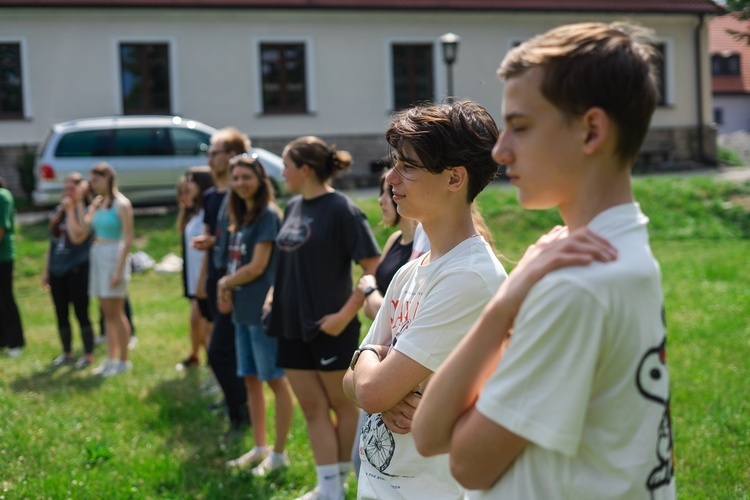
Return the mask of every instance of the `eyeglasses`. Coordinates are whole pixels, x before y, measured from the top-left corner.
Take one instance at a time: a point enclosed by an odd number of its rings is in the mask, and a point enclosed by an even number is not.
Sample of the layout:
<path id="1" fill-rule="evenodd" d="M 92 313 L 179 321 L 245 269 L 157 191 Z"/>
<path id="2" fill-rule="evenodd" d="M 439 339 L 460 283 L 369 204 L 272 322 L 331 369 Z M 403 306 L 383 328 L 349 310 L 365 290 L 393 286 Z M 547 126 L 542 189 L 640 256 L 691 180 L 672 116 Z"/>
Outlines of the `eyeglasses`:
<path id="1" fill-rule="evenodd" d="M 423 170 L 427 170 L 426 167 L 414 163 L 409 159 L 403 157 L 397 153 L 391 154 L 391 169 L 395 174 L 404 179 L 413 180 L 418 171 Z"/>

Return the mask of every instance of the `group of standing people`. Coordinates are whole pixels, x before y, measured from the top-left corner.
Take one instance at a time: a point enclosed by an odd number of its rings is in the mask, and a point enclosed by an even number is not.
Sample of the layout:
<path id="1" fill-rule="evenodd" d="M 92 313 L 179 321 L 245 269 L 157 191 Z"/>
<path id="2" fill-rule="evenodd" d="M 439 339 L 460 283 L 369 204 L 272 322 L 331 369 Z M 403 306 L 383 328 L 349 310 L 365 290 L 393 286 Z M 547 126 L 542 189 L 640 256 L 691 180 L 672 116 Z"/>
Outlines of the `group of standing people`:
<path id="1" fill-rule="evenodd" d="M 393 151 L 392 167 L 385 176 L 380 198 L 384 221 L 399 226 L 381 255 L 363 213 L 349 198 L 331 188 L 330 178 L 351 163 L 351 156 L 309 136 L 289 142 L 283 153 L 285 186 L 293 195 L 280 219 L 272 197 L 262 189 L 268 178 L 256 159 L 244 155 L 231 159 L 231 193 L 226 211 L 229 265 L 216 282 L 219 304 L 232 294 L 238 376 L 244 377 L 253 423 L 265 428 L 261 381 L 270 382 L 277 406 L 276 441 L 272 449 L 258 432 L 255 447 L 228 466 L 259 464 L 253 471 L 259 475 L 289 463 L 283 452 L 291 409 L 287 380 L 302 409 L 316 466 L 317 485 L 301 499 L 344 499 L 355 433 L 360 429 L 355 455 L 359 457 L 358 498 L 662 498 L 675 498 L 662 299 L 658 266 L 649 250 L 646 218 L 633 198 L 629 174 L 656 104 L 656 85 L 647 37 L 630 26 L 586 23 L 559 27 L 522 44 L 508 53 L 498 74 L 506 80 L 503 131 L 481 105 L 470 101 L 420 105 L 395 113 L 385 135 Z M 557 207 L 565 224 L 538 239 L 508 276 L 498 259 L 473 201 L 497 174 L 497 164 L 505 164 L 522 206 L 532 209 Z M 374 323 L 360 344 L 358 313 L 361 307 Z M 361 266 L 364 276 L 353 287 L 352 262 Z M 604 89 L 599 81 L 618 82 Z"/>
<path id="2" fill-rule="evenodd" d="M 223 392 L 230 420 L 230 431 L 253 423 L 254 446 L 247 453 L 227 463 L 229 467 L 253 467 L 253 473 L 259 476 L 290 464 L 285 448 L 291 425 L 294 393 L 304 415 L 317 468 L 318 486 L 306 498 L 328 497 L 328 490 L 341 492 L 352 467 L 350 456 L 358 419 L 358 409 L 343 395 L 342 380 L 352 354 L 359 342 L 360 324 L 357 316 L 366 296 L 353 285 L 352 262 L 357 262 L 368 275 L 374 273 L 381 253 L 364 214 L 351 199 L 333 189 L 329 180 L 351 165 L 351 156 L 310 135 L 290 142 L 283 151 L 285 190 L 294 195 L 287 203 L 283 215 L 275 201 L 275 189 L 261 161 L 249 152 L 249 139 L 231 126 L 213 135 L 207 157 L 214 185 L 203 192 L 202 202 L 204 233 L 185 238 L 186 246 L 204 252 L 193 298 L 197 304 L 205 298 L 212 327 L 208 349 L 208 362 Z M 275 396 L 274 444 L 267 443 L 263 383 L 267 383 Z M 198 353 L 193 353 L 183 364 L 193 365 Z M 189 263 L 185 277 L 193 272 Z"/>
<path id="3" fill-rule="evenodd" d="M 267 171 L 249 151 L 250 141 L 234 128 L 222 129 L 210 140 L 209 163 L 213 186 L 207 188 L 189 171 L 184 205 L 192 207 L 180 222 L 186 253 L 197 249 L 186 272 L 186 295 L 191 299 L 192 351 L 183 366 L 196 365 L 202 344 L 225 397 L 232 429 L 253 423 L 254 448 L 226 465 L 252 468 L 258 477 L 290 463 L 285 450 L 292 414 L 292 392 L 300 404 L 316 466 L 317 486 L 300 498 L 342 500 L 354 446 L 360 459 L 358 498 L 675 498 L 663 303 L 658 265 L 650 252 L 646 218 L 631 195 L 630 172 L 656 104 L 657 90 L 648 37 L 628 25 L 587 23 L 558 27 L 519 45 L 507 54 L 498 73 L 505 81 L 503 131 L 481 105 L 470 101 L 420 105 L 395 113 L 385 135 L 394 155 L 379 196 L 385 222 L 399 226 L 382 256 L 365 216 L 353 201 L 332 187 L 330 180 L 352 163 L 352 156 L 312 136 L 296 138 L 283 151 L 285 187 L 293 195 L 281 215 Z M 50 255 L 50 287 L 66 286 L 59 272 L 83 273 L 81 250 L 70 247 L 90 243 L 89 292 L 101 301 L 108 333 L 108 359 L 100 368 L 103 375 L 126 371 L 129 329 L 123 311 L 127 249 L 132 241 L 132 208 L 116 190 L 112 168 L 97 164 L 89 179 L 97 197 L 88 208 L 72 193 L 63 200 L 56 234 L 65 234 L 63 266 Z M 498 164 L 505 164 L 522 206 L 532 209 L 557 208 L 565 224 L 540 237 L 508 276 L 497 258 L 472 203 L 495 176 Z M 264 381 L 273 390 L 276 409 L 274 444 L 266 443 Z M 7 279 L 5 242 L 13 228 L 0 224 L 0 281 Z M 362 343 L 358 313 L 363 306 L 374 322 Z M 365 276 L 354 286 L 351 264 L 359 264 Z M 20 343 L 13 332 L 3 331 L 2 341 Z M 65 350 L 69 352 L 69 332 L 60 327 Z M 0 223 L 5 219 L 0 189 Z"/>
<path id="4" fill-rule="evenodd" d="M 89 313 L 89 304 L 92 297 L 97 299 L 102 319 L 102 332 L 107 342 L 107 359 L 92 370 L 92 374 L 107 377 L 122 374 L 130 369 L 129 348 L 131 337 L 131 321 L 126 315 L 127 286 L 130 276 L 129 254 L 133 239 L 133 213 L 130 201 L 117 190 L 115 170 L 104 162 L 91 168 L 87 182 L 78 172 L 66 175 L 61 201 L 49 221 L 50 239 L 42 281 L 51 294 L 55 307 L 59 335 L 64 352 L 52 362 L 54 366 L 73 364 L 79 369 L 86 368 L 94 362 L 95 335 Z M 84 347 L 83 355 L 75 360 L 72 348 L 72 326 L 68 317 L 71 304 L 77 319 Z"/>

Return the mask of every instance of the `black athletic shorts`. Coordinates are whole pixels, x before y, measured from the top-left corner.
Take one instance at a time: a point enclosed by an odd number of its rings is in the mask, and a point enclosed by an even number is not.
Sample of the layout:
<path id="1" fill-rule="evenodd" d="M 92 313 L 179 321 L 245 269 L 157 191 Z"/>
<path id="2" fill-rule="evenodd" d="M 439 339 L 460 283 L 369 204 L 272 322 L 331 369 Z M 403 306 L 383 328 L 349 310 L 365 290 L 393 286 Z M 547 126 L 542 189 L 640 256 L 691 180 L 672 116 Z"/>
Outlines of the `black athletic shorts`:
<path id="1" fill-rule="evenodd" d="M 359 345 L 359 325 L 357 321 L 348 326 L 341 335 L 334 337 L 321 332 L 308 342 L 301 339 L 286 339 L 279 337 L 277 367 L 288 369 L 325 371 L 335 371 L 348 369 L 352 355 Z"/>
<path id="2" fill-rule="evenodd" d="M 209 304 L 208 299 L 196 299 L 201 316 L 209 322 L 213 322 L 213 315 Z"/>

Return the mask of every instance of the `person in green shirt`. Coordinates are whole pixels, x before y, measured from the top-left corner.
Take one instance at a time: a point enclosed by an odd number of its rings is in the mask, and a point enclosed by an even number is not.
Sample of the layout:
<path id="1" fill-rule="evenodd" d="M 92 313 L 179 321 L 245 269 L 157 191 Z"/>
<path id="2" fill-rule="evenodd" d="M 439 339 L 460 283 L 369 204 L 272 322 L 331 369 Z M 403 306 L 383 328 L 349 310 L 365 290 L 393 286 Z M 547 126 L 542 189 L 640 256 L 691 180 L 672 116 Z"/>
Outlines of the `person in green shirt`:
<path id="1" fill-rule="evenodd" d="M 13 358 L 20 355 L 25 343 L 19 311 L 13 295 L 13 263 L 15 259 L 15 246 L 14 223 L 15 206 L 12 194 L 6 189 L 4 180 L 0 177 L 0 319 L 0 349 L 9 347 L 8 355 Z"/>

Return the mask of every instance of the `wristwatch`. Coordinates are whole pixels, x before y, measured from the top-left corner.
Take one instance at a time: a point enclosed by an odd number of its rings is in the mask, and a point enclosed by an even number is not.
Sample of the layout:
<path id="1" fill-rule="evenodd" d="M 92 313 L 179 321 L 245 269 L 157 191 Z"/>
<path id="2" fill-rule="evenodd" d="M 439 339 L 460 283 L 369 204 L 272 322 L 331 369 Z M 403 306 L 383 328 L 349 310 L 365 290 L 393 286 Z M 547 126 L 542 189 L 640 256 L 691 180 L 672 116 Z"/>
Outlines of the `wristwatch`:
<path id="1" fill-rule="evenodd" d="M 355 350 L 349 367 L 353 370 L 357 362 L 362 351 L 366 351 L 365 350 L 373 352 L 377 355 L 379 361 L 382 361 L 380 354 L 374 346 L 366 345 L 362 347 Z"/>
<path id="2" fill-rule="evenodd" d="M 377 287 L 374 286 L 370 286 L 364 290 L 364 297 L 366 298 L 374 292 L 377 291 Z"/>

